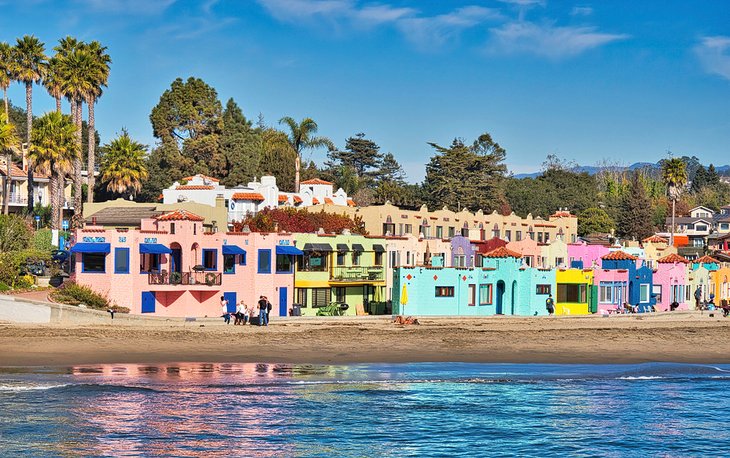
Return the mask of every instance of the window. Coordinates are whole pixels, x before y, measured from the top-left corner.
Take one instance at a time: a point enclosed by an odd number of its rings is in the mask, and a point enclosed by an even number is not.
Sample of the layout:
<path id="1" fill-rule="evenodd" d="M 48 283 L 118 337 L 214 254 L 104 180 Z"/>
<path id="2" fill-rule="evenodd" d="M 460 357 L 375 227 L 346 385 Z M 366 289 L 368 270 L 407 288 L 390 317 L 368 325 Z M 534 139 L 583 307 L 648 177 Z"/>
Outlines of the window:
<path id="1" fill-rule="evenodd" d="M 394 268 L 397 264 L 396 263 L 396 259 L 397 253 L 394 251 L 390 252 L 389 253 L 389 266 L 390 268 Z"/>
<path id="2" fill-rule="evenodd" d="M 564 303 L 587 303 L 587 292 L 585 284 L 557 284 L 557 302 Z"/>
<path id="3" fill-rule="evenodd" d="M 703 225 L 697 224 L 695 226 L 695 230 L 699 232 L 702 232 L 707 231 L 707 225 Z"/>
<path id="4" fill-rule="evenodd" d="M 531 256 L 526 256 L 522 258 L 526 266 L 531 267 L 533 263 L 533 257 Z"/>
<path id="5" fill-rule="evenodd" d="M 407 251 L 406 254 L 406 264 L 404 265 L 410 265 L 410 251 Z"/>
<path id="6" fill-rule="evenodd" d="M 455 228 L 453 227 L 449 227 L 448 230 L 448 238 L 453 238 L 455 234 Z"/>
<path id="7" fill-rule="evenodd" d="M 235 273 L 235 257 L 236 255 L 229 254 L 225 254 L 223 255 L 224 267 L 224 273 L 226 274 L 230 274 Z"/>
<path id="8" fill-rule="evenodd" d="M 660 285 L 653 285 L 652 288 L 652 293 L 656 298 L 657 302 L 661 302 L 662 296 L 662 286 Z M 672 297 L 674 297 L 673 294 Z"/>
<path id="9" fill-rule="evenodd" d="M 549 243 L 550 239 L 550 234 L 547 232 L 545 232 L 544 235 L 544 243 Z"/>
<path id="10" fill-rule="evenodd" d="M 160 254 L 151 254 L 147 253 L 140 256 L 140 273 L 146 273 L 158 271 L 160 270 Z"/>
<path id="11" fill-rule="evenodd" d="M 650 298 L 650 285 L 648 284 L 641 284 L 640 287 L 640 302 L 644 303 L 645 302 L 649 302 Z"/>
<path id="12" fill-rule="evenodd" d="M 464 255 L 455 255 L 454 258 L 454 263 L 453 267 L 465 267 L 466 265 L 466 256 Z"/>
<path id="13" fill-rule="evenodd" d="M 500 232 L 497 228 L 497 230 L 492 230 L 493 234 L 492 234 L 494 238 L 499 238 L 500 236 Z"/>
<path id="14" fill-rule="evenodd" d="M 334 288 L 335 301 L 338 302 L 345 302 L 346 300 L 346 288 L 344 287 L 338 287 Z"/>
<path id="15" fill-rule="evenodd" d="M 547 295 L 551 293 L 551 285 L 545 284 L 540 284 L 536 285 L 536 294 L 539 295 Z"/>
<path id="16" fill-rule="evenodd" d="M 276 254 L 276 273 L 291 273 L 293 266 L 292 259 L 290 255 L 282 254 Z"/>
<path id="17" fill-rule="evenodd" d="M 558 258 L 555 258 L 555 266 L 562 266 L 564 263 L 564 258 L 560 257 L 556 257 Z"/>
<path id="18" fill-rule="evenodd" d="M 197 233 L 197 224 L 193 224 L 193 235 L 196 235 Z"/>
<path id="19" fill-rule="evenodd" d="M 511 230 L 505 230 L 505 239 L 506 241 L 510 241 L 511 237 Z"/>
<path id="20" fill-rule="evenodd" d="M 467 228 L 462 228 L 461 231 L 461 235 L 464 237 L 468 238 L 469 236 L 469 229 Z"/>
<path id="21" fill-rule="evenodd" d="M 114 274 L 128 274 L 130 271 L 130 248 L 115 248 L 115 255 Z"/>
<path id="22" fill-rule="evenodd" d="M 535 234 L 533 231 L 529 231 L 528 234 L 529 238 L 533 240 L 535 239 L 534 233 Z"/>
<path id="23" fill-rule="evenodd" d="M 297 303 L 301 305 L 303 307 L 307 307 L 307 289 L 303 288 L 297 288 L 296 291 L 296 299 Z"/>
<path id="24" fill-rule="evenodd" d="M 352 265 L 355 266 L 360 266 L 361 256 L 362 253 L 358 251 L 353 251 L 352 254 Z"/>
<path id="25" fill-rule="evenodd" d="M 217 249 L 203 249 L 202 252 L 203 259 L 203 263 L 202 263 L 206 270 L 213 271 L 217 269 Z"/>
<path id="26" fill-rule="evenodd" d="M 537 233 L 538 239 L 537 238 L 538 243 L 543 243 L 543 233 L 541 232 L 539 232 Z"/>
<path id="27" fill-rule="evenodd" d="M 175 223 L 171 223 L 170 226 L 170 234 L 175 234 Z"/>
<path id="28" fill-rule="evenodd" d="M 692 290 L 690 285 L 686 285 L 685 292 L 685 301 L 687 302 L 691 302 Z"/>
<path id="29" fill-rule="evenodd" d="M 343 252 L 339 252 L 338 250 L 336 257 L 336 262 L 337 266 L 344 266 L 345 264 L 345 258 L 346 254 Z"/>
<path id="30" fill-rule="evenodd" d="M 468 295 L 469 300 L 468 305 L 471 306 L 475 306 L 476 304 L 476 285 L 472 284 L 468 285 L 468 291 L 469 297 Z"/>
<path id="31" fill-rule="evenodd" d="M 374 260 L 374 265 L 377 266 L 382 266 L 383 264 L 383 253 L 381 252 L 375 252 L 374 255 L 375 255 Z"/>
<path id="32" fill-rule="evenodd" d="M 443 227 L 441 226 L 436 226 L 436 238 L 440 238 L 439 239 L 443 238 Z"/>
<path id="33" fill-rule="evenodd" d="M 720 229 L 723 230 L 730 230 L 730 223 L 720 223 Z"/>
<path id="34" fill-rule="evenodd" d="M 521 241 L 522 239 L 522 231 L 516 231 L 515 236 L 515 241 Z"/>
<path id="35" fill-rule="evenodd" d="M 87 273 L 104 273 L 105 269 L 106 253 L 82 253 L 82 272 Z"/>
<path id="36" fill-rule="evenodd" d="M 403 235 L 404 225 L 403 223 L 399 223 L 398 226 L 398 235 L 401 236 Z"/>
<path id="37" fill-rule="evenodd" d="M 609 284 L 601 282 L 599 289 L 599 302 L 609 304 L 614 303 L 613 298 L 613 287 Z"/>
<path id="38" fill-rule="evenodd" d="M 571 243 L 576 243 L 576 234 L 571 234 Z"/>
<path id="39" fill-rule="evenodd" d="M 405 224 L 405 233 L 407 234 L 411 234 L 412 232 L 412 224 Z"/>
<path id="40" fill-rule="evenodd" d="M 328 305 L 330 298 L 330 289 L 326 288 L 313 288 L 312 291 L 312 307 L 318 308 L 319 307 L 323 307 Z"/>
<path id="41" fill-rule="evenodd" d="M 245 251 L 243 253 L 239 255 L 239 265 L 245 266 L 246 264 L 246 257 L 247 255 Z"/>
<path id="42" fill-rule="evenodd" d="M 704 242 L 702 238 L 694 238 L 692 241 L 692 246 L 695 247 L 702 247 L 704 246 Z"/>
<path id="43" fill-rule="evenodd" d="M 484 284 L 479 286 L 479 305 L 488 305 L 492 304 L 493 292 L 493 284 Z"/>
<path id="44" fill-rule="evenodd" d="M 448 286 L 436 286 L 435 289 L 435 297 L 454 297 L 454 287 Z"/>
<path id="45" fill-rule="evenodd" d="M 258 249 L 258 273 L 271 273 L 271 249 Z"/>

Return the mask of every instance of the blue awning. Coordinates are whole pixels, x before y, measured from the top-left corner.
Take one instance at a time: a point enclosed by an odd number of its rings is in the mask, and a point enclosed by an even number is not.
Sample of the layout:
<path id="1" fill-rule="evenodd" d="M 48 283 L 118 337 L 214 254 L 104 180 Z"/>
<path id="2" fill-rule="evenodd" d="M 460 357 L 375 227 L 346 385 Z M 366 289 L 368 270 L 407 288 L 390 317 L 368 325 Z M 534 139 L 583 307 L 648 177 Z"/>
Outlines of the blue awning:
<path id="1" fill-rule="evenodd" d="M 173 250 L 161 244 L 151 243 L 144 243 L 139 245 L 139 250 L 140 254 L 171 254 Z"/>
<path id="2" fill-rule="evenodd" d="M 289 246 L 283 245 L 281 246 L 277 246 L 276 249 L 276 254 L 279 255 L 303 255 L 304 253 L 303 251 L 298 248 L 294 246 Z"/>
<path id="3" fill-rule="evenodd" d="M 236 245 L 223 245 L 222 250 L 222 254 L 225 255 L 245 255 L 246 251 L 238 246 Z"/>
<path id="4" fill-rule="evenodd" d="M 110 253 L 110 243 L 77 243 L 70 249 L 71 253 L 101 253 L 106 254 Z"/>

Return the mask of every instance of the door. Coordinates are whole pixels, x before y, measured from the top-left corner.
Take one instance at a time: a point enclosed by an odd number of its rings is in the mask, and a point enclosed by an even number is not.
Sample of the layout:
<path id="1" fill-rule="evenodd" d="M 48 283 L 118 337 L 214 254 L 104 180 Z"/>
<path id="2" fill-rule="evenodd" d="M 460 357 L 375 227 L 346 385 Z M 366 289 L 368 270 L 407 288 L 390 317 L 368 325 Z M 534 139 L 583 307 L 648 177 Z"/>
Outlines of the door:
<path id="1" fill-rule="evenodd" d="M 182 251 L 181 248 L 173 248 L 171 257 L 172 263 L 172 267 L 171 271 L 174 272 L 181 273 L 182 271 L 181 255 Z"/>
<path id="2" fill-rule="evenodd" d="M 515 306 L 516 302 L 517 287 L 517 283 L 515 279 L 512 284 L 511 291 L 511 314 L 514 315 L 516 314 Z"/>
<path id="3" fill-rule="evenodd" d="M 223 294 L 224 298 L 224 299 L 228 301 L 227 307 L 227 311 L 230 313 L 235 313 L 236 311 L 236 302 L 237 304 L 236 298 L 237 296 L 235 292 L 226 292 Z"/>
<path id="4" fill-rule="evenodd" d="M 287 301 L 288 293 L 288 288 L 284 287 L 279 287 L 279 316 L 288 316 L 288 305 Z"/>
<path id="5" fill-rule="evenodd" d="M 154 313 L 155 311 L 156 300 L 154 292 L 142 292 L 141 313 Z"/>
<path id="6" fill-rule="evenodd" d="M 505 285 L 504 281 L 497 281 L 497 297 L 496 310 L 496 314 L 500 315 L 503 314 L 503 302 L 505 290 Z"/>

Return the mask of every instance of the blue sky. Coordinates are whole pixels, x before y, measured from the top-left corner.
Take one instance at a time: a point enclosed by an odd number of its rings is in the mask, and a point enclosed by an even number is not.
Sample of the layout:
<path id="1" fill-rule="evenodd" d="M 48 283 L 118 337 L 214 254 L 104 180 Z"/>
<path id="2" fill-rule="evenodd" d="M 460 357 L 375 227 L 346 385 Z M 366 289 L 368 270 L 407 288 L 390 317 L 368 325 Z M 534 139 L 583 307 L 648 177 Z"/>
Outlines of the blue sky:
<path id="1" fill-rule="evenodd" d="M 514 173 L 535 171 L 550 152 L 588 166 L 603 160 L 628 164 L 638 161 L 655 161 L 672 153 L 696 155 L 705 163 L 730 164 L 730 7 L 723 0 L 689 1 L 658 0 L 608 1 L 506 0 L 477 1 L 333 0 L 226 0 L 199 2 L 176 0 L 74 0 L 68 1 L 0 0 L 0 40 L 11 41 L 24 34 L 35 34 L 51 47 L 65 34 L 105 43 L 113 60 L 109 85 L 96 110 L 97 124 L 104 143 L 126 126 L 136 139 L 154 145 L 148 114 L 175 77 L 198 76 L 216 88 L 223 102 L 232 96 L 252 120 L 262 113 L 267 124 L 275 124 L 281 116 L 312 117 L 320 124 L 320 132 L 342 146 L 346 137 L 362 131 L 403 163 L 410 181 L 421 181 L 431 151 L 426 142 L 449 143 L 455 136 L 471 140 L 486 130 L 507 149 L 507 164 Z M 34 95 L 36 114 L 53 108 L 53 100 L 39 87 Z M 9 92 L 14 104 L 24 103 L 24 90 L 16 83 Z M 320 162 L 325 154 L 315 152 L 311 157 Z"/>

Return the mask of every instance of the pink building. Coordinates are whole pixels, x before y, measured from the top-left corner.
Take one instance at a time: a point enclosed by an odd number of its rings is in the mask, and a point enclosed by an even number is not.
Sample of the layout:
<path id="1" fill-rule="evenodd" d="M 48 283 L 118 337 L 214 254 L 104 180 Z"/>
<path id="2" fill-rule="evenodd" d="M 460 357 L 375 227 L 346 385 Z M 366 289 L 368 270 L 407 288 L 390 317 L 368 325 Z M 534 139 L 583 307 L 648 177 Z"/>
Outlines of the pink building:
<path id="1" fill-rule="evenodd" d="M 597 244 L 588 244 L 584 242 L 570 243 L 567 248 L 569 261 L 569 266 L 575 261 L 580 261 L 583 263 L 582 268 L 589 268 L 596 267 L 601 265 L 601 258 L 610 252 L 610 250 L 608 246 Z"/>
<path id="2" fill-rule="evenodd" d="M 204 232 L 202 217 L 182 209 L 150 219 L 142 219 L 140 229 L 128 230 L 88 226 L 76 231 L 74 244 L 71 250 L 76 256 L 72 279 L 105 295 L 115 304 L 127 307 L 135 314 L 141 313 L 175 317 L 213 317 L 221 315 L 220 299 L 222 295 L 228 300 L 230 312 L 235 310 L 235 304 L 241 300 L 248 305 L 255 305 L 261 295 L 267 296 L 273 307 L 271 316 L 286 316 L 293 297 L 293 257 L 302 252 L 294 246 L 292 234 L 278 233 L 258 233 Z"/>
<path id="3" fill-rule="evenodd" d="M 690 305 L 686 302 L 687 274 L 687 266 L 689 262 L 687 259 L 677 254 L 671 254 L 656 260 L 656 268 L 653 278 L 654 279 L 653 292 L 656 298 L 656 311 L 669 311 L 672 303 L 676 301 L 678 305 L 677 309 L 682 310 L 688 310 Z"/>
<path id="4" fill-rule="evenodd" d="M 507 242 L 506 247 L 507 249 L 520 254 L 524 264 L 530 267 L 542 267 L 542 248 L 540 244 L 531 238 L 527 237 L 519 241 Z"/>

